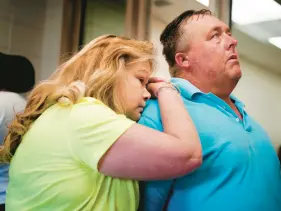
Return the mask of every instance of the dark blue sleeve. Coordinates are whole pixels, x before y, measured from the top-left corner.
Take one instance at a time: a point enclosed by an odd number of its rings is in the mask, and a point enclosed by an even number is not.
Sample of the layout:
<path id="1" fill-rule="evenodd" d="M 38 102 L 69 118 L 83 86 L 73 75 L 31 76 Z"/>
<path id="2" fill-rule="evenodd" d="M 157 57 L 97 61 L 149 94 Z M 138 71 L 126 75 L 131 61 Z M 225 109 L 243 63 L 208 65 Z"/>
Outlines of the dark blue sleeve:
<path id="1" fill-rule="evenodd" d="M 145 182 L 141 185 L 143 185 L 143 189 L 141 194 L 142 198 L 141 203 L 142 211 L 161 211 L 166 203 L 168 199 L 169 193 L 171 191 L 171 187 L 173 182 L 172 180 L 168 180 L 164 181 L 153 181 Z"/>

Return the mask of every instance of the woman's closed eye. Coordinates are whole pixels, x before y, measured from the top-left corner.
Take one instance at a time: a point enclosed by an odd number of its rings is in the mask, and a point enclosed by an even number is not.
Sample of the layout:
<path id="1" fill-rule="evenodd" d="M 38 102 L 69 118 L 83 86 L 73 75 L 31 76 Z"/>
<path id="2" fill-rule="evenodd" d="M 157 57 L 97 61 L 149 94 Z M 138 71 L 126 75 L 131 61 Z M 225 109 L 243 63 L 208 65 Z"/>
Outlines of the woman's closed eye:
<path id="1" fill-rule="evenodd" d="M 143 77 L 139 77 L 138 79 L 143 86 L 146 86 L 148 83 L 148 79 Z"/>
<path id="2" fill-rule="evenodd" d="M 139 81 L 143 84 L 144 83 L 144 79 L 143 78 L 139 78 Z"/>

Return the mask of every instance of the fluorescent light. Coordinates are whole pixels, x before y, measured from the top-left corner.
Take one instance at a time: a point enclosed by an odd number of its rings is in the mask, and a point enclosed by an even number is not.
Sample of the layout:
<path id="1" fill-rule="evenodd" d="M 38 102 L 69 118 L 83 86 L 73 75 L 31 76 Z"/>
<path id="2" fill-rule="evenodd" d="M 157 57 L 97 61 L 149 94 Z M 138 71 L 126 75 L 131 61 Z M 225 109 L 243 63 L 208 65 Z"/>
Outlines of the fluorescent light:
<path id="1" fill-rule="evenodd" d="M 268 41 L 272 44 L 281 49 L 281 37 L 270 37 L 272 38 L 268 38 Z"/>
<path id="2" fill-rule="evenodd" d="M 207 8 L 209 5 L 209 0 L 195 0 L 198 2 L 206 6 Z"/>
<path id="3" fill-rule="evenodd" d="M 259 22 L 270 21 L 274 20 L 281 19 L 281 7 L 278 3 L 273 0 L 233 0 L 232 13 L 232 20 L 236 23 L 240 25 L 250 24 Z"/>

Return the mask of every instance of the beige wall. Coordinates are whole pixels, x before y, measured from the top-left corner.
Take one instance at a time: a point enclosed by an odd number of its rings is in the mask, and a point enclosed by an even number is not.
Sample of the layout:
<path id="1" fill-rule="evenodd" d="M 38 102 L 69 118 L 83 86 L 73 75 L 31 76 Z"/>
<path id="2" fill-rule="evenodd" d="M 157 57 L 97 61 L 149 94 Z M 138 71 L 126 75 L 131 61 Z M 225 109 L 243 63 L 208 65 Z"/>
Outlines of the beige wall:
<path id="1" fill-rule="evenodd" d="M 276 146 L 281 145 L 281 126 L 279 122 L 281 119 L 281 96 L 279 93 L 281 90 L 281 76 L 266 68 L 250 62 L 242 58 L 241 63 L 243 74 L 243 76 L 234 92 L 234 94 L 242 100 L 246 105 L 246 110 L 266 129 L 270 136 L 274 145 Z"/>
<path id="2" fill-rule="evenodd" d="M 235 96 L 236 96 L 245 103 L 246 109 L 250 115 L 254 118 L 266 129 L 270 136 L 274 145 L 277 146 L 281 144 L 281 127 L 279 121 L 281 118 L 281 95 L 278 93 L 281 92 L 281 75 L 277 75 L 274 71 L 250 62 L 243 58 L 241 58 L 241 65 L 243 73 L 243 76 L 237 87 L 234 92 Z M 168 66 L 162 54 L 162 47 L 159 38 L 161 32 L 164 28 L 166 24 L 160 20 L 156 17 L 152 15 L 151 30 L 151 41 L 156 45 L 157 60 L 158 62 L 156 70 L 156 75 L 160 76 L 169 77 Z"/>
<path id="3" fill-rule="evenodd" d="M 156 50 L 156 56 L 157 60 L 156 67 L 156 71 L 155 73 L 157 76 L 170 77 L 168 70 L 168 65 L 164 58 L 162 54 L 162 46 L 159 40 L 160 35 L 163 29 L 165 28 L 166 24 L 155 16 L 152 14 L 151 18 L 150 37 L 150 41 L 154 43 Z"/>
<path id="4" fill-rule="evenodd" d="M 48 78 L 56 69 L 57 65 L 59 64 L 60 54 L 61 40 L 63 12 L 63 0 L 46 0 L 45 18 L 44 27 L 42 51 L 42 62 L 40 72 L 41 72 L 40 76 L 40 80 Z"/>
<path id="5" fill-rule="evenodd" d="M 87 4 L 86 14 L 85 21 L 84 40 L 83 41 L 85 44 L 89 42 L 93 39 L 99 36 L 107 34 L 121 35 L 124 36 L 125 34 L 125 22 L 126 6 L 126 2 L 121 3 L 117 4 L 112 1 L 98 0 L 93 1 L 88 1 Z"/>
<path id="6" fill-rule="evenodd" d="M 63 4 L 63 0 L 6 0 L 0 0 L 0 51 L 4 53 L 22 55 L 28 58 L 32 63 L 36 72 L 36 81 L 46 79 L 55 69 L 58 63 L 60 48 L 61 31 Z"/>

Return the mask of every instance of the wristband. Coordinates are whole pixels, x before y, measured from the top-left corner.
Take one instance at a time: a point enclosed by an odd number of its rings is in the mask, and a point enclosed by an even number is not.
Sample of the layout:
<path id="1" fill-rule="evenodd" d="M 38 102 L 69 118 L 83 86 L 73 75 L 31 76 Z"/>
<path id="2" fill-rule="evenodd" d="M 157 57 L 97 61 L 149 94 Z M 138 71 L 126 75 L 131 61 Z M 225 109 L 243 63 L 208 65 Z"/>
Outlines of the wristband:
<path id="1" fill-rule="evenodd" d="M 159 95 L 159 94 L 162 90 L 166 89 L 166 88 L 174 90 L 179 93 L 180 93 L 179 89 L 173 85 L 166 85 L 168 86 L 163 86 L 159 88 L 156 94 L 157 99 Z"/>

